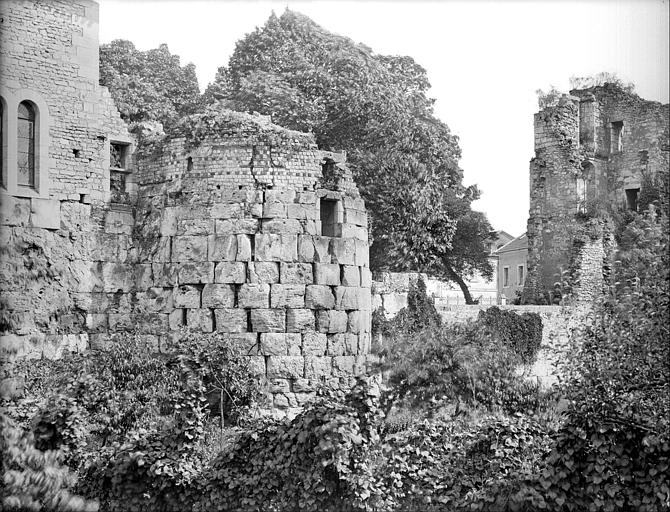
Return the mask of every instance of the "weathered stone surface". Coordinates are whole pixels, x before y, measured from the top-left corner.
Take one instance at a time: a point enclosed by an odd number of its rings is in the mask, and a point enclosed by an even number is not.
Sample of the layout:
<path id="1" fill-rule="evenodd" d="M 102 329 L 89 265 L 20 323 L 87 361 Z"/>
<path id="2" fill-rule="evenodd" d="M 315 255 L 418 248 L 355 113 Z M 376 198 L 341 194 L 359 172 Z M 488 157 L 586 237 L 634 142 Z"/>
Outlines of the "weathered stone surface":
<path id="1" fill-rule="evenodd" d="M 275 218 L 286 218 L 287 214 L 287 205 L 283 203 L 279 202 L 265 202 L 263 205 L 263 217 L 268 219 Z M 265 223 L 263 223 L 264 229 L 265 231 Z"/>
<path id="2" fill-rule="evenodd" d="M 234 235 L 210 235 L 208 238 L 208 259 L 215 262 L 222 261 L 227 261 L 231 262 L 237 260 L 238 250 L 238 236 Z"/>
<path id="3" fill-rule="evenodd" d="M 332 375 L 339 377 L 350 377 L 354 372 L 354 365 L 357 359 L 353 356 L 347 356 L 334 356 L 332 359 Z"/>
<path id="4" fill-rule="evenodd" d="M 264 233 L 287 234 L 299 234 L 303 232 L 303 229 L 300 223 L 297 219 L 275 219 L 273 220 L 263 221 L 262 225 Z"/>
<path id="5" fill-rule="evenodd" d="M 259 335 L 256 333 L 234 333 L 226 335 L 230 341 L 241 349 L 242 353 L 249 356 L 256 355 L 259 353 Z"/>
<path id="6" fill-rule="evenodd" d="M 31 207 L 29 198 L 20 198 L 3 194 L 2 200 L 0 202 L 0 221 L 3 226 L 28 226 L 29 224 Z"/>
<path id="7" fill-rule="evenodd" d="M 226 284 L 206 284 L 203 289 L 202 294 L 202 308 L 232 308 L 235 303 L 235 291 L 233 286 Z"/>
<path id="8" fill-rule="evenodd" d="M 207 260 L 207 245 L 208 238 L 204 236 L 176 236 L 172 238 L 172 260 L 175 262 L 203 261 Z"/>
<path id="9" fill-rule="evenodd" d="M 288 263 L 282 262 L 280 265 L 280 283 L 285 284 L 313 284 L 314 280 L 313 275 L 313 268 L 312 264 L 306 263 Z"/>
<path id="10" fill-rule="evenodd" d="M 314 331 L 307 331 L 302 334 L 302 353 L 306 356 L 321 356 L 325 355 L 327 347 L 327 335 L 324 333 L 318 333 Z"/>
<path id="11" fill-rule="evenodd" d="M 270 303 L 272 308 L 305 308 L 305 285 L 293 284 L 273 284 L 271 287 L 271 301 Z"/>
<path id="12" fill-rule="evenodd" d="M 297 235 L 265 234 L 257 234 L 255 237 L 255 261 L 277 261 L 292 262 L 297 261 Z"/>
<path id="13" fill-rule="evenodd" d="M 136 311 L 138 312 L 159 313 L 157 312 L 168 313 L 174 308 L 172 297 L 173 291 L 171 288 L 151 287 L 145 292 L 140 292 L 136 293 Z"/>
<path id="14" fill-rule="evenodd" d="M 331 376 L 332 372 L 332 357 L 312 356 L 304 356 L 304 378 L 312 380 L 320 380 Z"/>
<path id="15" fill-rule="evenodd" d="M 233 284 L 240 284 L 246 282 L 246 264 L 242 262 L 221 262 L 216 264 L 214 278 L 214 283 Z"/>
<path id="16" fill-rule="evenodd" d="M 267 378 L 279 378 L 292 379 L 303 378 L 305 373 L 305 359 L 301 356 L 269 356 L 267 359 Z"/>
<path id="17" fill-rule="evenodd" d="M 214 310 L 216 331 L 224 333 L 243 333 L 247 331 L 247 311 L 243 309 L 222 308 Z"/>
<path id="18" fill-rule="evenodd" d="M 175 288 L 173 294 L 174 307 L 179 308 L 200 308 L 201 304 L 201 294 L 200 290 L 197 286 L 189 285 L 184 285 Z"/>
<path id="19" fill-rule="evenodd" d="M 286 328 L 286 312 L 282 309 L 251 309 L 251 327 L 253 331 L 262 333 L 267 332 L 285 332 Z"/>
<path id="20" fill-rule="evenodd" d="M 292 333 L 309 331 L 310 330 L 314 330 L 315 326 L 315 321 L 314 312 L 310 309 L 287 309 L 287 331 Z"/>
<path id="21" fill-rule="evenodd" d="M 236 219 L 232 220 L 224 219 L 215 219 L 215 233 L 218 235 L 252 234 L 256 233 L 258 230 L 258 219 Z"/>
<path id="22" fill-rule="evenodd" d="M 61 214 L 61 202 L 57 200 L 49 199 L 32 198 L 31 201 L 30 224 L 35 227 L 49 229 L 59 229 L 61 224 L 60 218 Z"/>
<path id="23" fill-rule="evenodd" d="M 336 264 L 330 264 L 314 263 L 314 276 L 316 284 L 323 285 L 340 285 L 340 266 Z"/>
<path id="24" fill-rule="evenodd" d="M 356 248 L 355 241 L 351 239 L 341 238 L 332 238 L 330 244 L 330 252 L 333 263 L 337 263 L 343 265 L 356 265 L 356 258 L 355 260 Z"/>
<path id="25" fill-rule="evenodd" d="M 260 354 L 268 356 L 281 355 L 301 355 L 301 334 L 297 333 L 262 333 L 260 336 Z"/>
<path id="26" fill-rule="evenodd" d="M 214 221 L 208 218 L 186 219 L 181 219 L 177 219 L 176 235 L 202 235 L 206 236 L 210 234 L 214 231 Z"/>
<path id="27" fill-rule="evenodd" d="M 370 270 L 368 268 L 364 267 L 359 267 L 360 271 L 360 279 L 361 283 L 360 286 L 366 288 L 370 288 L 372 285 L 372 274 Z"/>
<path id="28" fill-rule="evenodd" d="M 335 305 L 335 297 L 330 287 L 322 285 L 309 285 L 306 287 L 305 300 L 305 304 L 307 308 L 320 310 L 321 309 L 332 309 Z"/>
<path id="29" fill-rule="evenodd" d="M 313 236 L 307 235 L 298 235 L 298 259 L 302 262 L 308 262 L 331 263 L 331 257 L 329 252 L 330 238 L 328 237 Z"/>
<path id="30" fill-rule="evenodd" d="M 335 294 L 335 308 L 342 310 L 354 310 L 359 308 L 359 296 L 361 289 L 357 287 L 352 287 L 338 286 L 334 288 Z"/>
<path id="31" fill-rule="evenodd" d="M 248 282 L 253 283 L 279 283 L 279 264 L 275 262 L 260 261 L 258 262 L 248 262 Z"/>
<path id="32" fill-rule="evenodd" d="M 326 310 L 321 310 L 316 312 L 317 326 L 317 331 L 324 333 L 343 333 L 347 331 L 348 316 L 346 311 Z"/>
<path id="33" fill-rule="evenodd" d="M 203 261 L 205 262 L 187 262 L 180 265 L 178 272 L 178 284 L 201 284 L 212 283 L 214 280 L 214 262 Z"/>
<path id="34" fill-rule="evenodd" d="M 251 261 L 252 257 L 251 239 L 250 235 L 245 235 L 241 234 L 237 236 L 237 252 L 236 257 L 237 261 Z"/>
<path id="35" fill-rule="evenodd" d="M 354 287 L 358 287 L 361 285 L 360 280 L 360 272 L 359 267 L 355 266 L 347 265 L 343 265 L 341 275 L 341 283 L 343 286 Z"/>
<path id="36" fill-rule="evenodd" d="M 354 264 L 361 267 L 369 267 L 369 248 L 367 240 L 360 240 L 356 239 L 355 242 L 355 259 Z"/>
<path id="37" fill-rule="evenodd" d="M 254 376 L 261 377 L 266 377 L 266 362 L 264 356 L 249 356 L 249 364 L 250 374 Z"/>
<path id="38" fill-rule="evenodd" d="M 214 328 L 212 311 L 208 309 L 187 309 L 187 319 L 186 324 L 189 329 L 196 330 L 207 333 L 212 332 Z"/>
<path id="39" fill-rule="evenodd" d="M 238 294 L 238 307 L 243 308 L 268 308 L 270 304 L 270 285 L 264 283 L 262 284 L 244 284 L 239 287 Z"/>
<path id="40" fill-rule="evenodd" d="M 168 316 L 168 325 L 170 330 L 176 330 L 180 328 L 185 325 L 185 309 L 173 309 Z"/>
<path id="41" fill-rule="evenodd" d="M 371 337 L 370 333 L 360 333 L 358 337 L 358 354 L 369 354 L 371 346 Z"/>

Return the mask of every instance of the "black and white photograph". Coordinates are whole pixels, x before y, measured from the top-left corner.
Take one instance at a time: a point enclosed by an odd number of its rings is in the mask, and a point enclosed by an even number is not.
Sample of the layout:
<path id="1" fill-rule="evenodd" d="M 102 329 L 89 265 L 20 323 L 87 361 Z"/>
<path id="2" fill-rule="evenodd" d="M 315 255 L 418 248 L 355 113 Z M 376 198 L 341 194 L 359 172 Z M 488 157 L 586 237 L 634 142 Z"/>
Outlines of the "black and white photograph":
<path id="1" fill-rule="evenodd" d="M 670 512 L 670 4 L 660 0 L 0 0 L 0 511 L 23 512 Z"/>

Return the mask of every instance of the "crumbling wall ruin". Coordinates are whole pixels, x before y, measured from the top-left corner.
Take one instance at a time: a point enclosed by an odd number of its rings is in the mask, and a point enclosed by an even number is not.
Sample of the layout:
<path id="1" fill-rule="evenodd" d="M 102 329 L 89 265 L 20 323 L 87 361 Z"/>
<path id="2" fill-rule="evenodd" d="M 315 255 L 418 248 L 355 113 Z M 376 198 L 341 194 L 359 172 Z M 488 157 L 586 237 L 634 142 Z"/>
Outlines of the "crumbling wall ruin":
<path id="1" fill-rule="evenodd" d="M 553 302 L 560 298 L 563 280 L 573 281 L 572 293 L 578 301 L 588 301 L 599 294 L 609 267 L 613 246 L 611 232 L 600 219 L 600 214 L 609 208 L 637 210 L 647 188 L 654 187 L 654 179 L 661 173 L 667 173 L 669 106 L 647 101 L 611 83 L 583 90 L 574 90 L 562 97 L 557 105 L 548 107 L 535 114 L 535 155 L 530 164 L 530 208 L 528 224 L 528 272 L 524 288 L 524 300 L 531 302 L 544 299 Z"/>

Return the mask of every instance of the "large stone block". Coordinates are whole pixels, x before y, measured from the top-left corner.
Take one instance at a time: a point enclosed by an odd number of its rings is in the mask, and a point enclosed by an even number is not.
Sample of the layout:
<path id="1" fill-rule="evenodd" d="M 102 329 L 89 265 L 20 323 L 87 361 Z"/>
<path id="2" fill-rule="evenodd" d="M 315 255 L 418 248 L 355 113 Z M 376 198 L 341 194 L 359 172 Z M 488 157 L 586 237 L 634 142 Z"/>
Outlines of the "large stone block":
<path id="1" fill-rule="evenodd" d="M 212 332 L 214 329 L 213 317 L 211 309 L 187 309 L 187 319 L 186 324 L 189 329 L 207 333 Z"/>
<path id="2" fill-rule="evenodd" d="M 297 261 L 297 235 L 265 234 L 257 234 L 255 237 L 255 261 L 281 261 L 290 262 Z"/>
<path id="3" fill-rule="evenodd" d="M 338 238 L 332 238 L 330 244 L 330 252 L 333 262 L 344 265 L 355 265 L 356 263 L 355 257 L 356 249 L 355 241 L 350 239 Z"/>
<path id="4" fill-rule="evenodd" d="M 215 219 L 215 233 L 218 235 L 252 234 L 258 232 L 258 220 L 251 218 L 245 218 L 243 219 L 235 219 L 231 220 L 225 219 Z"/>
<path id="5" fill-rule="evenodd" d="M 359 309 L 359 296 L 360 288 L 352 287 L 338 286 L 334 288 L 335 293 L 336 309 L 343 310 L 352 310 Z"/>
<path id="6" fill-rule="evenodd" d="M 332 372 L 332 357 L 314 356 L 306 356 L 304 359 L 304 377 L 311 380 L 320 381 L 331 376 Z"/>
<path id="7" fill-rule="evenodd" d="M 217 203 L 212 206 L 210 214 L 215 219 L 233 219 L 242 218 L 244 215 L 244 209 L 242 203 Z"/>
<path id="8" fill-rule="evenodd" d="M 61 225 L 61 202 L 57 200 L 49 199 L 31 198 L 31 205 L 30 224 L 35 227 L 49 229 L 59 229 Z"/>
<path id="9" fill-rule="evenodd" d="M 234 286 L 227 284 L 206 284 L 203 289 L 202 294 L 202 308 L 230 308 L 234 307 L 235 299 L 235 295 Z"/>
<path id="10" fill-rule="evenodd" d="M 240 284 L 246 282 L 246 264 L 242 262 L 221 262 L 216 264 L 214 278 L 214 282 L 217 283 Z"/>
<path id="11" fill-rule="evenodd" d="M 368 288 L 372 287 L 372 274 L 369 268 L 363 267 L 359 267 L 360 269 L 360 273 L 361 287 Z"/>
<path id="12" fill-rule="evenodd" d="M 179 265 L 170 263 L 153 263 L 152 268 L 153 282 L 156 286 L 167 287 L 173 286 L 177 284 L 177 280 Z"/>
<path id="13" fill-rule="evenodd" d="M 154 284 L 152 276 L 152 269 L 151 264 L 136 264 L 132 266 L 132 282 L 136 290 L 146 290 Z"/>
<path id="14" fill-rule="evenodd" d="M 176 262 L 203 261 L 207 260 L 208 244 L 208 238 L 205 236 L 176 236 L 172 238 L 172 260 Z"/>
<path id="15" fill-rule="evenodd" d="M 332 359 L 332 375 L 340 378 L 353 376 L 354 372 L 354 366 L 356 362 L 355 356 L 334 356 Z"/>
<path id="16" fill-rule="evenodd" d="M 272 203 L 276 202 L 289 204 L 294 202 L 296 198 L 296 192 L 291 189 L 272 189 L 264 191 L 264 201 L 267 203 Z"/>
<path id="17" fill-rule="evenodd" d="M 178 273 L 178 284 L 201 284 L 212 283 L 214 280 L 214 262 L 206 262 L 188 262 L 181 264 Z"/>
<path id="18" fill-rule="evenodd" d="M 257 262 L 248 262 L 248 282 L 253 283 L 279 283 L 279 265 L 277 262 L 257 261 Z"/>
<path id="19" fill-rule="evenodd" d="M 307 331 L 302 334 L 302 353 L 306 356 L 322 356 L 326 354 L 327 346 L 327 335 L 324 333 L 318 333 L 314 331 Z"/>
<path id="20" fill-rule="evenodd" d="M 267 373 L 266 364 L 266 358 L 263 356 L 249 356 L 249 370 L 251 375 L 257 377 L 266 377 Z"/>
<path id="21" fill-rule="evenodd" d="M 235 235 L 210 235 L 208 238 L 208 259 L 211 261 L 226 261 L 231 262 L 237 260 L 238 248 L 238 237 Z"/>
<path id="22" fill-rule="evenodd" d="M 238 234 L 237 237 L 237 253 L 236 257 L 237 261 L 250 261 L 252 258 L 251 235 Z"/>
<path id="23" fill-rule="evenodd" d="M 305 285 L 291 284 L 273 284 L 271 288 L 271 301 L 270 303 L 272 308 L 305 308 Z"/>
<path id="24" fill-rule="evenodd" d="M 204 235 L 206 236 L 214 232 L 214 223 L 213 219 L 207 218 L 200 218 L 196 219 L 177 219 L 176 235 Z"/>
<path id="25" fill-rule="evenodd" d="M 303 229 L 300 223 L 297 219 L 272 219 L 274 220 L 263 221 L 262 226 L 264 233 L 277 234 L 299 234 L 303 232 Z"/>
<path id="26" fill-rule="evenodd" d="M 343 286 L 354 287 L 360 287 L 360 272 L 359 267 L 350 265 L 342 265 L 341 281 Z"/>
<path id="27" fill-rule="evenodd" d="M 215 324 L 217 332 L 228 333 L 243 333 L 247 332 L 247 311 L 243 309 L 223 308 L 223 309 L 214 309 L 215 320 Z"/>
<path id="28" fill-rule="evenodd" d="M 259 352 L 259 335 L 256 333 L 232 333 L 226 335 L 229 341 L 234 345 L 240 348 L 243 354 L 249 356 L 257 355 Z"/>
<path id="29" fill-rule="evenodd" d="M 323 285 L 333 285 L 335 286 L 340 284 L 340 266 L 336 264 L 314 263 L 314 276 L 316 284 Z"/>
<path id="30" fill-rule="evenodd" d="M 243 308 L 268 308 L 270 303 L 270 284 L 260 283 L 262 284 L 244 284 L 240 286 L 238 293 L 238 307 Z"/>
<path id="31" fill-rule="evenodd" d="M 133 278 L 134 268 L 133 266 L 127 264 L 109 263 L 102 263 L 102 276 L 103 290 L 106 292 L 127 292 L 132 289 L 134 282 Z"/>
<path id="32" fill-rule="evenodd" d="M 330 238 L 326 237 L 306 235 L 298 235 L 298 260 L 302 262 L 308 262 L 331 263 L 331 259 L 329 251 Z"/>
<path id="33" fill-rule="evenodd" d="M 173 292 L 173 300 L 175 308 L 201 308 L 201 294 L 200 290 L 197 286 L 189 285 L 184 285 L 175 288 Z"/>
<path id="34" fill-rule="evenodd" d="M 284 355 L 301 355 L 301 346 L 302 342 L 300 333 L 261 333 L 260 338 L 260 353 L 267 356 Z"/>
<path id="35" fill-rule="evenodd" d="M 372 311 L 372 305 L 371 292 L 369 288 L 359 288 L 358 291 L 358 305 L 359 309 L 367 311 Z"/>
<path id="36" fill-rule="evenodd" d="M 251 327 L 254 332 L 285 332 L 286 328 L 286 312 L 282 309 L 251 309 Z"/>
<path id="37" fill-rule="evenodd" d="M 318 310 L 325 309 L 332 309 L 335 305 L 335 297 L 330 287 L 322 285 L 309 285 L 306 287 L 305 300 L 305 306 L 310 309 L 314 309 Z"/>
<path id="38" fill-rule="evenodd" d="M 348 316 L 346 311 L 326 310 L 321 310 L 316 312 L 317 328 L 318 331 L 324 333 L 343 333 L 347 331 Z"/>
<path id="39" fill-rule="evenodd" d="M 267 219 L 278 218 L 286 218 L 287 214 L 287 205 L 283 203 L 279 202 L 267 202 L 263 204 L 263 217 Z M 265 230 L 265 221 L 263 224 Z"/>
<path id="40" fill-rule="evenodd" d="M 315 329 L 315 321 L 314 312 L 310 309 L 287 309 L 287 332 L 293 333 L 309 331 Z"/>
<path id="41" fill-rule="evenodd" d="M 370 333 L 366 332 L 364 333 L 360 333 L 358 337 L 358 354 L 369 354 L 371 347 L 371 337 Z"/>
<path id="42" fill-rule="evenodd" d="M 305 359 L 301 356 L 269 356 L 267 359 L 267 377 L 272 379 L 276 378 L 295 379 L 304 377 L 305 369 Z"/>
<path id="43" fill-rule="evenodd" d="M 288 263 L 282 262 L 280 265 L 280 283 L 285 284 L 313 284 L 314 280 L 313 275 L 313 266 L 309 263 Z"/>
<path id="44" fill-rule="evenodd" d="M 308 220 L 316 220 L 318 217 L 318 210 L 314 205 L 294 203 L 287 206 L 287 216 L 289 219 Z"/>
<path id="45" fill-rule="evenodd" d="M 0 200 L 0 224 L 4 226 L 28 226 L 29 224 L 31 208 L 29 198 L 20 198 L 4 194 Z"/>
<path id="46" fill-rule="evenodd" d="M 172 297 L 173 291 L 171 288 L 151 287 L 145 292 L 139 292 L 135 294 L 136 303 L 135 310 L 139 312 L 158 313 L 167 313 L 171 311 L 173 307 L 173 302 Z"/>
<path id="47" fill-rule="evenodd" d="M 355 240 L 355 260 L 354 264 L 358 266 L 365 267 L 369 267 L 369 243 L 365 240 Z"/>
<path id="48" fill-rule="evenodd" d="M 185 309 L 179 308 L 180 309 L 175 309 L 171 311 L 168 315 L 168 325 L 170 330 L 173 331 L 178 329 L 185 325 L 185 317 L 186 319 Z"/>

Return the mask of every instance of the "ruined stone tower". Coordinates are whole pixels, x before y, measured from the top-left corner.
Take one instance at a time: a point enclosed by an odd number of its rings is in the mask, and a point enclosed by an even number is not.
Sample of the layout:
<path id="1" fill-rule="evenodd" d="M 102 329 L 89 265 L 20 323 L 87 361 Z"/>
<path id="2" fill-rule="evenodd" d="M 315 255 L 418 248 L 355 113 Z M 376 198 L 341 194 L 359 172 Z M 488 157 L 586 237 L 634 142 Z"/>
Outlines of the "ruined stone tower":
<path id="1" fill-rule="evenodd" d="M 318 150 L 312 135 L 283 129 L 262 117 L 216 109 L 183 120 L 182 130 L 167 137 L 143 131 L 139 145 L 126 128 L 107 90 L 98 84 L 98 5 L 92 1 L 0 2 L 2 141 L 1 238 L 0 356 L 5 359 L 24 357 L 57 357 L 65 350 L 105 349 L 114 333 L 138 329 L 148 344 L 158 351 L 170 344 L 174 331 L 183 326 L 203 332 L 219 332 L 241 345 L 252 360 L 256 372 L 269 378 L 274 407 L 287 408 L 302 405 L 317 381 L 346 386 L 356 374 L 363 372 L 370 343 L 370 286 L 366 211 L 346 164 L 346 154 Z"/>
<path id="2" fill-rule="evenodd" d="M 584 226 L 598 209 L 606 206 L 636 210 L 645 187 L 653 186 L 654 177 L 663 172 L 668 172 L 668 105 L 647 101 L 611 83 L 583 90 L 574 90 L 560 99 L 558 105 L 546 108 L 535 114 L 535 155 L 530 164 L 530 208 L 528 224 L 528 274 L 524 289 L 525 298 L 532 300 L 551 292 L 566 272 L 579 279 L 578 297 L 588 300 L 600 291 L 603 275 L 603 265 L 611 239 L 591 229 L 590 236 L 584 236 Z"/>

